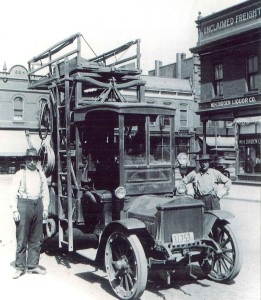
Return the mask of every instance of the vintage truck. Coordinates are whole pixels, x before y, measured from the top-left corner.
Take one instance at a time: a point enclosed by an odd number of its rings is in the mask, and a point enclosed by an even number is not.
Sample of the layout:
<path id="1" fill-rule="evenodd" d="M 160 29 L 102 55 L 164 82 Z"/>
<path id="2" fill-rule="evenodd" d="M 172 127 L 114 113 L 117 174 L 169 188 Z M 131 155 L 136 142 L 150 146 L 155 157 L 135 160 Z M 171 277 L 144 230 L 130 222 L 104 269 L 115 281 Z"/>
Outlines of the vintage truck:
<path id="1" fill-rule="evenodd" d="M 109 283 L 119 299 L 138 299 L 145 290 L 150 273 L 164 274 L 167 281 L 175 270 L 188 266 L 193 277 L 193 264 L 197 262 L 209 279 L 222 283 L 233 280 L 241 269 L 241 256 L 236 239 L 229 225 L 229 219 L 234 216 L 225 210 L 205 211 L 202 202 L 185 195 L 176 196 L 172 193 L 175 186 L 175 168 L 178 164 L 177 155 L 174 151 L 175 139 L 175 106 L 169 101 L 156 105 L 145 102 L 142 88 L 145 84 L 140 78 L 140 41 L 136 40 L 92 59 L 84 59 L 81 55 L 81 34 L 76 34 L 51 47 L 29 61 L 29 89 L 50 90 L 50 100 L 42 102 L 39 126 L 39 132 L 43 142 L 40 152 L 44 168 L 49 181 L 51 200 L 48 219 L 45 224 L 46 234 L 51 236 L 59 232 L 59 246 L 74 252 L 74 229 L 79 228 L 85 233 L 93 233 L 97 238 L 94 263 L 107 272 Z M 136 54 L 126 59 L 120 58 L 112 64 L 107 61 L 124 52 L 136 45 Z M 128 102 L 123 95 L 124 90 L 136 88 L 137 98 Z M 136 59 L 135 67 L 125 63 Z M 76 44 L 75 50 L 63 51 Z M 51 142 L 47 144 L 47 136 L 51 137 Z M 169 125 L 165 125 L 166 118 Z"/>

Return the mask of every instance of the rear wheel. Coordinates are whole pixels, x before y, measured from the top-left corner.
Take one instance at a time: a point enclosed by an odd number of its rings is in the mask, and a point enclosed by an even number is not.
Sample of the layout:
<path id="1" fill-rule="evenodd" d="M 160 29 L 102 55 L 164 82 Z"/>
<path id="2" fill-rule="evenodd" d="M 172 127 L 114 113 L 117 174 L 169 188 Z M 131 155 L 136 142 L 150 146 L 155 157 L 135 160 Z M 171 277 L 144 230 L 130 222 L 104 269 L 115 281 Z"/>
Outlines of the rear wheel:
<path id="1" fill-rule="evenodd" d="M 107 242 L 105 252 L 105 265 L 110 284 L 113 290 L 119 298 L 128 300 L 133 299 L 137 299 L 141 296 L 145 289 L 147 281 L 147 276 L 148 274 L 146 257 L 140 241 L 136 235 L 126 235 L 121 232 L 113 232 L 110 236 Z"/>
<path id="2" fill-rule="evenodd" d="M 227 282 L 233 280 L 237 276 L 240 271 L 242 262 L 241 254 L 235 237 L 233 232 L 230 227 L 226 224 L 218 224 L 214 226 L 209 236 L 217 242 L 220 246 L 221 251 L 213 251 L 212 253 L 208 253 L 208 257 L 201 265 L 203 272 L 207 273 L 208 277 L 212 280 L 219 282 Z"/>

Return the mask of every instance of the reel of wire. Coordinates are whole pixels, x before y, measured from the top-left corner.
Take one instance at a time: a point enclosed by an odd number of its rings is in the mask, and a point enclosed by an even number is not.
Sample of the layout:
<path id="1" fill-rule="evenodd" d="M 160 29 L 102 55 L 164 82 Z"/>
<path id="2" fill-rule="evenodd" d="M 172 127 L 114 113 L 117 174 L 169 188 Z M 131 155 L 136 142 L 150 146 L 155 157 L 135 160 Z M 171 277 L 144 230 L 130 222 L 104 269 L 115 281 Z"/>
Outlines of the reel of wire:
<path id="1" fill-rule="evenodd" d="M 39 150 L 39 155 L 41 159 L 42 163 L 42 168 L 46 176 L 47 177 L 51 176 L 53 172 L 55 165 L 55 155 L 52 147 L 49 141 L 43 140 L 41 146 Z"/>

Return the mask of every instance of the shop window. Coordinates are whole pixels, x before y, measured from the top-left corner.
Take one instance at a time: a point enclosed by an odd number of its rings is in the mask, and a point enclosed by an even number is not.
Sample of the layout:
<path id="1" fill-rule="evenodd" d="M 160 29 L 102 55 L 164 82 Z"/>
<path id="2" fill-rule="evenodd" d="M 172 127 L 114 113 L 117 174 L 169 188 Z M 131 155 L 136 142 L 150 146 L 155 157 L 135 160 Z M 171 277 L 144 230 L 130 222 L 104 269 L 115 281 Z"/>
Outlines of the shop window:
<path id="1" fill-rule="evenodd" d="M 188 104 L 182 103 L 180 105 L 180 127 L 187 127 L 188 125 Z"/>
<path id="2" fill-rule="evenodd" d="M 247 79 L 248 91 L 252 91 L 256 89 L 257 89 L 256 83 L 257 83 L 258 64 L 258 57 L 256 56 L 250 56 L 252 57 L 248 57 L 247 62 Z"/>
<path id="3" fill-rule="evenodd" d="M 240 135 L 239 138 L 239 174 L 261 174 L 261 148 L 260 141 L 261 135 L 259 134 L 247 134 L 245 135 Z"/>
<path id="4" fill-rule="evenodd" d="M 216 64 L 214 67 L 214 92 L 215 96 L 223 96 L 223 64 Z"/>
<path id="5" fill-rule="evenodd" d="M 177 137 L 176 140 L 175 150 L 177 154 L 184 152 L 184 153 L 188 153 L 190 150 L 189 138 L 183 137 L 185 138 L 181 137 Z"/>
<path id="6" fill-rule="evenodd" d="M 206 127 L 215 127 L 216 125 L 215 121 L 216 122 L 217 121 L 208 120 L 206 124 Z M 203 127 L 203 123 L 204 122 L 200 121 L 200 126 Z"/>
<path id="7" fill-rule="evenodd" d="M 164 116 L 164 121 L 163 119 L 164 125 L 165 126 L 170 126 L 170 118 L 168 116 Z"/>
<path id="8" fill-rule="evenodd" d="M 23 99 L 20 97 L 16 97 L 14 100 L 14 121 L 22 121 L 23 119 Z"/>

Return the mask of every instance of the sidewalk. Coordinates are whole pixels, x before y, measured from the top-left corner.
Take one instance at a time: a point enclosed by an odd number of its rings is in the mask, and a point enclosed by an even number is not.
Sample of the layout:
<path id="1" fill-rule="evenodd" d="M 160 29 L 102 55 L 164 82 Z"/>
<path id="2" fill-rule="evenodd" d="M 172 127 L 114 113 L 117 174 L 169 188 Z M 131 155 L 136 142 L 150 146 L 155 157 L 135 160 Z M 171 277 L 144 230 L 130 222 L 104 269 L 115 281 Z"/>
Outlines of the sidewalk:
<path id="1" fill-rule="evenodd" d="M 261 187 L 257 185 L 250 185 L 235 183 L 232 182 L 232 186 L 230 190 L 229 195 L 224 197 L 225 198 L 231 199 L 248 201 L 261 202 Z"/>

